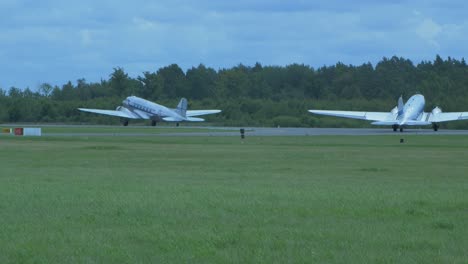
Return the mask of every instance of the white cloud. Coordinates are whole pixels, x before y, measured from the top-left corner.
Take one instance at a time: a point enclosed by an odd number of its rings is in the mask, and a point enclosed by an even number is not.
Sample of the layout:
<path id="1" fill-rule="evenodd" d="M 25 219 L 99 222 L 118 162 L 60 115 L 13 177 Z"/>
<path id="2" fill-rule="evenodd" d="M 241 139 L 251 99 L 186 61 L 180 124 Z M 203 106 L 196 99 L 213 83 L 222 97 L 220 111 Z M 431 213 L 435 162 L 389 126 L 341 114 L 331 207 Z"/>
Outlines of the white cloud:
<path id="1" fill-rule="evenodd" d="M 145 31 L 151 31 L 158 30 L 162 29 L 157 23 L 143 18 L 138 17 L 134 17 L 136 18 L 133 18 L 133 22 L 137 28 L 137 29 Z"/>
<path id="2" fill-rule="evenodd" d="M 417 35 L 422 38 L 428 42 L 432 45 L 438 47 L 440 46 L 436 40 L 437 36 L 442 32 L 442 27 L 431 19 L 426 18 L 417 26 L 416 31 Z"/>
<path id="3" fill-rule="evenodd" d="M 88 46 L 92 44 L 92 36 L 90 30 L 86 29 L 80 31 L 81 38 L 81 42 L 83 46 Z"/>

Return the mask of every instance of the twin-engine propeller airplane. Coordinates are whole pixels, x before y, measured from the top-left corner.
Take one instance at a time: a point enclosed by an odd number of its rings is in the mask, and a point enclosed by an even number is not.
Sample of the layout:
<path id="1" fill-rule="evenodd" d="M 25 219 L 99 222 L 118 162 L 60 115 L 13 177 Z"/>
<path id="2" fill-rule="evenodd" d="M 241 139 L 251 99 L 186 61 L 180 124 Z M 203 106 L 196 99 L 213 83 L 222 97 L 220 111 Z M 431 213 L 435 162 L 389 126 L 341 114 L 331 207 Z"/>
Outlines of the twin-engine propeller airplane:
<path id="1" fill-rule="evenodd" d="M 201 122 L 205 119 L 194 117 L 196 116 L 220 113 L 222 110 L 187 110 L 188 104 L 186 98 L 182 98 L 175 109 L 171 109 L 153 102 L 134 96 L 129 96 L 122 102 L 123 106 L 119 106 L 114 110 L 89 109 L 85 108 L 77 108 L 81 111 L 107 115 L 120 117 L 124 126 L 128 125 L 129 119 L 142 119 L 151 120 L 151 125 L 154 126 L 161 121 L 177 122 L 177 125 L 183 121 Z"/>
<path id="2" fill-rule="evenodd" d="M 307 110 L 314 114 L 366 120 L 375 121 L 370 124 L 377 125 L 387 125 L 392 126 L 394 132 L 399 128 L 400 132 L 403 132 L 403 128 L 409 126 L 416 126 L 431 125 L 435 132 L 439 127 L 439 123 L 443 122 L 468 119 L 468 112 L 448 112 L 444 113 L 439 107 L 435 107 L 432 111 L 428 113 L 424 112 L 425 102 L 424 96 L 420 94 L 417 94 L 410 97 L 408 101 L 404 104 L 402 97 L 399 98 L 397 106 L 389 112 L 373 112 L 351 111 L 318 110 Z"/>

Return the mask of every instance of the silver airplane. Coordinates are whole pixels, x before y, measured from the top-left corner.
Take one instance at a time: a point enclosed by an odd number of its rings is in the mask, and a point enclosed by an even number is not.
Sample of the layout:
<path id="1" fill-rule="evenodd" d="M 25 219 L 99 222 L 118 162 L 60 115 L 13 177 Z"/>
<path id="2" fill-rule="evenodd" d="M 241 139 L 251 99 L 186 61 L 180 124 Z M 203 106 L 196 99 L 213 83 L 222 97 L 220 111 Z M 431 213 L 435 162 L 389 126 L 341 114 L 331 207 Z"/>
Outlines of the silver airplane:
<path id="1" fill-rule="evenodd" d="M 416 94 L 411 96 L 408 101 L 404 104 L 402 97 L 399 98 L 398 105 L 389 112 L 374 112 L 352 111 L 317 110 L 308 110 L 309 112 L 314 114 L 340 117 L 373 121 L 371 124 L 376 125 L 385 125 L 392 126 L 394 132 L 399 128 L 400 132 L 403 132 L 403 128 L 409 126 L 416 126 L 431 125 L 435 132 L 439 127 L 439 123 L 443 122 L 468 119 L 468 112 L 448 112 L 444 113 L 439 107 L 435 107 L 430 113 L 424 112 L 425 102 L 424 96 L 420 94 Z"/>
<path id="2" fill-rule="evenodd" d="M 119 106 L 114 110 L 91 109 L 85 108 L 77 108 L 81 111 L 107 115 L 120 117 L 124 126 L 128 125 L 130 119 L 142 119 L 151 120 L 151 125 L 154 126 L 160 121 L 177 122 L 177 127 L 181 121 L 201 122 L 205 120 L 202 118 L 194 117 L 196 116 L 220 113 L 222 111 L 217 109 L 211 110 L 187 110 L 188 105 L 187 100 L 188 99 L 182 98 L 175 109 L 168 108 L 164 106 L 135 96 L 129 96 L 122 102 L 123 106 Z"/>

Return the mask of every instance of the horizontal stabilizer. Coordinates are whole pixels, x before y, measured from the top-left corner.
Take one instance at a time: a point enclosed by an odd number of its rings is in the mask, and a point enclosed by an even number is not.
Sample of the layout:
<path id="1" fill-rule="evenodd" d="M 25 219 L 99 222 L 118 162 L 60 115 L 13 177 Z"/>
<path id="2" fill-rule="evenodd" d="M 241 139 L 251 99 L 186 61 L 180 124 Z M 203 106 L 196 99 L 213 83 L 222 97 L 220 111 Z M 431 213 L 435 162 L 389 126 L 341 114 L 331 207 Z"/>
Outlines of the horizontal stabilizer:
<path id="1" fill-rule="evenodd" d="M 169 117 L 165 117 L 161 118 L 165 121 L 172 122 L 178 122 L 185 121 L 185 120 L 181 118 Z"/>
<path id="2" fill-rule="evenodd" d="M 384 125 L 382 126 L 391 125 L 398 125 L 398 122 L 396 121 L 376 121 L 378 122 L 373 122 L 370 124 L 375 125 Z"/>
<path id="3" fill-rule="evenodd" d="M 204 115 L 220 113 L 222 111 L 220 110 L 214 109 L 212 110 L 187 110 L 186 112 L 186 116 L 188 117 Z"/>
<path id="4" fill-rule="evenodd" d="M 187 117 L 183 119 L 179 118 L 169 117 L 164 117 L 163 119 L 164 121 L 173 122 L 179 122 L 186 121 L 195 122 L 199 122 L 206 121 L 202 118 L 188 117 Z"/>
<path id="5" fill-rule="evenodd" d="M 190 117 L 185 118 L 188 120 L 186 121 L 197 122 L 201 122 L 206 120 L 202 118 Z"/>
<path id="6" fill-rule="evenodd" d="M 409 120 L 404 123 L 404 125 L 415 126 L 420 126 L 429 125 L 433 124 L 431 122 L 423 121 L 413 121 Z"/>
<path id="7" fill-rule="evenodd" d="M 395 121 L 379 121 L 377 122 L 373 122 L 370 124 L 375 125 L 389 125 L 387 126 L 396 125 L 414 126 L 416 126 L 431 125 L 432 123 L 431 122 L 421 121 L 407 121 L 402 124 L 399 123 L 401 122 Z"/>

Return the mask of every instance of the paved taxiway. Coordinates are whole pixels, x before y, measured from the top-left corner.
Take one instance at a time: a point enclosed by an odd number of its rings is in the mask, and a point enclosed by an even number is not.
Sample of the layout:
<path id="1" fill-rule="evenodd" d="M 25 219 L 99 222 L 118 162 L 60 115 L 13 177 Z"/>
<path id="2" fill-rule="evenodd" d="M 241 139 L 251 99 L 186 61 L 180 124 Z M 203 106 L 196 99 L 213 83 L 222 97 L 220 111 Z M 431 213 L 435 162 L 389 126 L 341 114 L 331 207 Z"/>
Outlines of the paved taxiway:
<path id="1" fill-rule="evenodd" d="M 332 135 L 360 136 L 373 135 L 468 135 L 468 130 L 448 130 L 442 129 L 436 132 L 431 129 L 407 129 L 403 132 L 394 132 L 390 129 L 380 128 L 376 129 L 366 128 L 287 128 L 271 128 L 249 127 L 244 127 L 246 137 L 251 136 L 309 136 Z M 147 136 L 240 136 L 240 127 L 183 127 L 185 128 L 198 129 L 196 128 L 204 129 L 208 128 L 214 130 L 207 132 L 181 132 L 159 133 L 103 133 L 43 133 L 43 136 L 132 136 L 136 137 Z M 157 128 L 148 128 L 151 129 L 159 129 Z"/>

